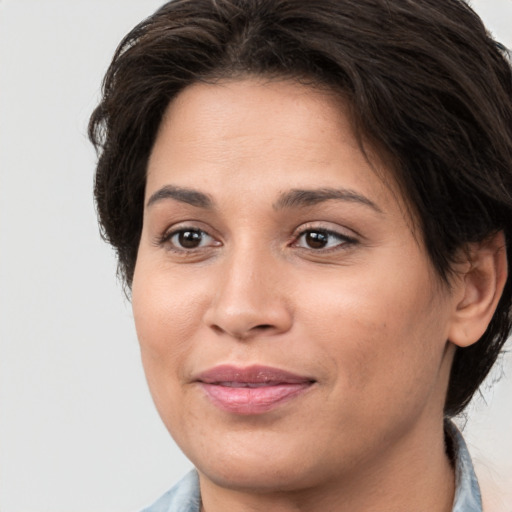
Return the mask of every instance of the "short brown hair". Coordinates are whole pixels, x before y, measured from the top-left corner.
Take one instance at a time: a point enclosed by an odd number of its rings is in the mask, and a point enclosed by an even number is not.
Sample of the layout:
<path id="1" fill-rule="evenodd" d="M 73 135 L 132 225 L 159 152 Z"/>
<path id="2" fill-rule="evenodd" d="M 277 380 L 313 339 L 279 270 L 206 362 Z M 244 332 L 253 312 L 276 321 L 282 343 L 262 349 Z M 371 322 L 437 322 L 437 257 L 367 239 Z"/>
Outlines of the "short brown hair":
<path id="1" fill-rule="evenodd" d="M 248 75 L 285 77 L 325 86 L 343 95 L 353 112 L 356 129 L 362 139 L 374 141 L 394 158 L 396 179 L 416 213 L 430 259 L 441 278 L 447 282 L 457 250 L 502 230 L 506 236 L 509 268 L 512 264 L 512 76 L 505 48 L 491 38 L 477 15 L 461 0 L 222 0 L 173 0 L 137 26 L 121 41 L 103 83 L 103 98 L 90 119 L 89 135 L 99 154 L 94 193 L 103 235 L 117 250 L 120 272 L 127 286 L 131 285 L 142 226 L 146 166 L 164 111 L 175 96 L 191 83 Z M 463 410 L 495 362 L 512 328 L 512 286 L 510 276 L 494 316 L 483 337 L 470 347 L 456 350 L 445 407 L 446 414 L 452 416 Z"/>

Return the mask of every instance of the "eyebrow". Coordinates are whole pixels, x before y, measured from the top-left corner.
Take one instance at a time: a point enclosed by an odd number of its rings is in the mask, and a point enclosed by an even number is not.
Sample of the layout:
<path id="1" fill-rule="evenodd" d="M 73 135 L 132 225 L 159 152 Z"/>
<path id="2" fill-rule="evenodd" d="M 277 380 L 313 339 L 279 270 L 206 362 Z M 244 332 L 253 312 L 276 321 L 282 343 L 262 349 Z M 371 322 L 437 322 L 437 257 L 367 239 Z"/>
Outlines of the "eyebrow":
<path id="1" fill-rule="evenodd" d="M 213 209 L 213 202 L 210 196 L 208 195 L 193 189 L 186 188 L 169 185 L 167 185 L 153 193 L 146 203 L 146 207 L 149 207 L 162 200 L 171 199 L 192 205 L 193 206 L 206 209 Z"/>
<path id="2" fill-rule="evenodd" d="M 294 208 L 312 206 L 330 200 L 338 200 L 357 203 L 368 207 L 380 214 L 384 212 L 372 201 L 366 197 L 350 189 L 325 188 L 319 189 L 294 189 L 282 194 L 274 205 L 274 209 Z"/>
<path id="3" fill-rule="evenodd" d="M 383 213 L 381 209 L 372 201 L 366 197 L 350 189 L 326 188 L 319 189 L 294 189 L 282 194 L 277 201 L 272 205 L 275 210 L 290 208 L 297 208 L 311 206 L 330 200 L 338 200 L 359 203 L 372 209 L 379 214 Z M 146 208 L 162 200 L 171 199 L 185 203 L 199 208 L 210 209 L 214 209 L 214 202 L 210 196 L 197 190 L 170 185 L 166 185 L 151 195 L 146 204 Z"/>

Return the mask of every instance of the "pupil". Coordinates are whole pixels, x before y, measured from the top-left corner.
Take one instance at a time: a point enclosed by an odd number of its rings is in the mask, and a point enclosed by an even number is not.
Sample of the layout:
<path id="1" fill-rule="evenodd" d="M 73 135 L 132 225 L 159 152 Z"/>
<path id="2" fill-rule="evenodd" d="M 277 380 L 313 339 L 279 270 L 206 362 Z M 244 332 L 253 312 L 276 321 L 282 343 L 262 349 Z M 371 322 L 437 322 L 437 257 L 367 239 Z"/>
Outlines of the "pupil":
<path id="1" fill-rule="evenodd" d="M 306 234 L 306 241 L 308 245 L 312 248 L 324 248 L 328 241 L 328 237 L 325 233 L 317 232 L 310 232 Z"/>
<path id="2" fill-rule="evenodd" d="M 199 246 L 201 241 L 201 233 L 197 231 L 184 231 L 178 234 L 178 238 L 180 245 L 185 248 L 195 248 Z"/>

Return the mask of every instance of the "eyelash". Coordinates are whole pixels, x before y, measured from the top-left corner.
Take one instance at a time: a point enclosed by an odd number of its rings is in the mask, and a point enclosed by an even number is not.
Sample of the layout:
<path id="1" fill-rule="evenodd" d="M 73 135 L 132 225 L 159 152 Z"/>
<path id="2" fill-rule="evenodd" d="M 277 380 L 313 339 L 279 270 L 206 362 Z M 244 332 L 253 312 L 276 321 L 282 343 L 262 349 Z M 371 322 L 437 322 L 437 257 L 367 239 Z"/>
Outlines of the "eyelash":
<path id="1" fill-rule="evenodd" d="M 335 231 L 323 228 L 308 227 L 294 235 L 289 246 L 316 253 L 327 253 L 341 250 L 345 250 L 358 243 L 357 239 L 340 233 Z M 184 226 L 166 233 L 158 239 L 157 245 L 162 246 L 167 246 L 168 250 L 176 253 L 187 254 L 192 254 L 198 251 L 222 245 L 221 242 L 216 241 L 209 233 L 196 227 L 188 227 Z M 215 243 L 206 245 L 201 245 L 194 247 L 185 247 L 178 245 L 177 241 L 173 242 L 173 238 L 187 233 L 198 235 L 202 238 L 198 241 L 201 244 L 207 236 Z M 300 246 L 300 240 L 309 235 L 314 235 L 312 241 L 319 241 L 323 238 L 328 246 L 331 238 L 337 239 L 338 243 L 330 247 L 315 247 Z"/>
<path id="2" fill-rule="evenodd" d="M 188 227 L 184 226 L 165 233 L 158 241 L 157 245 L 161 246 L 166 245 L 169 250 L 178 253 L 193 253 L 196 251 L 213 246 L 221 246 L 220 242 L 215 241 L 215 239 L 205 231 L 196 227 Z M 215 243 L 208 246 L 201 246 L 189 248 L 181 247 L 176 243 L 173 242 L 173 238 L 188 233 L 201 236 L 200 244 L 203 241 L 205 236 L 211 238 Z"/>
<path id="3" fill-rule="evenodd" d="M 291 245 L 302 249 L 316 253 L 327 253 L 341 250 L 345 250 L 358 243 L 357 239 L 340 233 L 336 231 L 323 228 L 310 227 L 306 229 L 302 229 L 294 238 Z M 318 241 L 321 237 L 328 238 L 333 238 L 339 240 L 334 246 L 317 248 L 307 247 L 299 247 L 299 241 L 308 235 L 321 235 L 314 237 Z M 327 244 L 329 244 L 329 240 L 327 240 Z"/>

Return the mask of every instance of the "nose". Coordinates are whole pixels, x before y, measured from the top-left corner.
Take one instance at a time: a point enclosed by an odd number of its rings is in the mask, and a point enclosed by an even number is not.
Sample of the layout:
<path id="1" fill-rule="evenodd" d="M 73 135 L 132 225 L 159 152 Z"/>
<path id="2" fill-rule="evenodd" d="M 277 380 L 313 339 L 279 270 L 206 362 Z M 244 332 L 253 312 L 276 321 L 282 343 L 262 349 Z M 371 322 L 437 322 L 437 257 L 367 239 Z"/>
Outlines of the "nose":
<path id="1" fill-rule="evenodd" d="M 284 333 L 292 327 L 293 317 L 290 298 L 287 293 L 286 278 L 276 261 L 268 254 L 261 254 L 265 251 L 241 251 L 224 261 L 219 271 L 216 289 L 209 307 L 205 313 L 205 321 L 208 326 L 220 334 L 228 335 L 239 340 L 245 340 L 258 336 L 269 336 Z"/>

